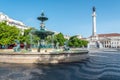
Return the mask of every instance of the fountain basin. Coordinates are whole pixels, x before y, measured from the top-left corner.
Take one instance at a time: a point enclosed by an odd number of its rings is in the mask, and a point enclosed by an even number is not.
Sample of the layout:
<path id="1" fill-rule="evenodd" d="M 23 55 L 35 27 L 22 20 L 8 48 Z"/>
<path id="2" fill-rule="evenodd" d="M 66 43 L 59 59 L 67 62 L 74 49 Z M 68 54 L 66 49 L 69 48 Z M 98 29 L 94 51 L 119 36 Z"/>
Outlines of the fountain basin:
<path id="1" fill-rule="evenodd" d="M 78 62 L 87 58 L 88 58 L 88 51 L 86 50 L 82 50 L 84 51 L 68 51 L 54 52 L 50 52 L 42 53 L 36 52 L 22 53 L 0 53 L 0 62 L 3 63 L 34 63 L 47 64 L 52 63 L 50 64 L 55 63 L 59 63 L 74 62 Z"/>

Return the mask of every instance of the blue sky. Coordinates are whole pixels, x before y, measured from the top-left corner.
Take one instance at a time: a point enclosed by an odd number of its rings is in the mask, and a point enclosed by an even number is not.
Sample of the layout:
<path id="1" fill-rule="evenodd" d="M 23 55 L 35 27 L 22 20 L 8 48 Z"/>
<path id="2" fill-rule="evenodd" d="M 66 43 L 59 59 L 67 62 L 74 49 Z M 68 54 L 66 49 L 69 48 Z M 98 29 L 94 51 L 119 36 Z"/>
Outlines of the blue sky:
<path id="1" fill-rule="evenodd" d="M 42 10 L 44 10 L 45 15 L 50 19 L 44 23 L 46 23 L 46 27 L 47 29 L 59 32 L 61 32 L 66 35 L 74 35 L 79 34 L 83 36 L 83 37 L 87 37 L 91 36 L 92 32 L 92 16 L 91 18 L 92 12 L 92 7 L 94 6 L 96 7 L 97 19 L 97 32 L 98 34 L 103 33 L 119 33 L 120 31 L 120 0 L 0 0 L 0 12 L 2 12 L 4 13 L 13 19 L 21 21 L 28 26 L 31 26 L 36 28 L 39 29 L 40 20 L 39 22 L 36 17 L 40 16 Z"/>

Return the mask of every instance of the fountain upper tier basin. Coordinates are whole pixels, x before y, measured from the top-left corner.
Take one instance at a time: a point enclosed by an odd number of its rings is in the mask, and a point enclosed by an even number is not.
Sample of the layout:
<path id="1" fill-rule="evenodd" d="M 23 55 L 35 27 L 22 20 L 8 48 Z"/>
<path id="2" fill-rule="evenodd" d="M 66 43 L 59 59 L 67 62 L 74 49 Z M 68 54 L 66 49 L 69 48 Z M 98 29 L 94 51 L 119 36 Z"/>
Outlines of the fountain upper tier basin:
<path id="1" fill-rule="evenodd" d="M 49 35 L 53 35 L 54 33 L 54 32 L 42 29 L 40 30 L 38 30 L 34 31 L 34 35 L 35 34 L 38 36 L 42 39 L 43 39 Z"/>

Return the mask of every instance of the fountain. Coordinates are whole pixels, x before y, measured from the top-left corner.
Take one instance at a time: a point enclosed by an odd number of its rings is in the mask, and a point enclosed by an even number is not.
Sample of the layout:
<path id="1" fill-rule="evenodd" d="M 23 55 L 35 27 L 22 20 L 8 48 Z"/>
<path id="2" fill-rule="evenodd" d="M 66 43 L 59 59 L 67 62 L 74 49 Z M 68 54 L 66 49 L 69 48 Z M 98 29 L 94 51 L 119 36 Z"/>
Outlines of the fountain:
<path id="1" fill-rule="evenodd" d="M 45 41 L 45 39 L 47 36 L 51 36 L 55 33 L 54 32 L 46 30 L 44 22 L 45 21 L 49 19 L 46 17 L 45 16 L 43 12 L 42 12 L 40 17 L 36 18 L 41 21 L 40 28 L 40 30 L 32 31 L 32 33 L 40 37 L 40 43 L 37 51 L 35 52 L 32 51 L 32 50 L 28 52 L 22 52 L 22 50 L 18 52 L 17 51 L 16 49 L 18 48 L 14 48 L 14 51 L 16 52 L 9 53 L 11 52 L 6 53 L 2 52 L 0 54 L 0 62 L 7 63 L 35 63 L 46 64 L 53 63 L 51 64 L 55 63 L 59 63 L 72 62 L 78 62 L 87 58 L 88 58 L 88 50 L 82 50 L 70 49 L 68 45 L 67 46 L 68 42 L 67 40 L 65 43 L 64 48 L 60 51 L 57 49 L 59 48 L 53 49 L 51 51 L 47 51 L 48 49 L 48 47 Z M 44 51 L 42 50 L 45 49 Z M 58 47 L 58 45 L 56 46 Z"/>
<path id="2" fill-rule="evenodd" d="M 42 12 L 40 17 L 36 18 L 41 21 L 40 28 L 40 30 L 35 31 L 35 34 L 40 37 L 41 41 L 40 39 L 40 43 L 38 48 L 38 52 L 40 52 L 40 49 L 43 48 L 47 48 L 47 44 L 45 42 L 45 38 L 50 35 L 53 35 L 54 33 L 54 32 L 46 30 L 45 26 L 44 21 L 47 21 L 48 20 L 47 16 L 46 18 L 43 12 Z"/>

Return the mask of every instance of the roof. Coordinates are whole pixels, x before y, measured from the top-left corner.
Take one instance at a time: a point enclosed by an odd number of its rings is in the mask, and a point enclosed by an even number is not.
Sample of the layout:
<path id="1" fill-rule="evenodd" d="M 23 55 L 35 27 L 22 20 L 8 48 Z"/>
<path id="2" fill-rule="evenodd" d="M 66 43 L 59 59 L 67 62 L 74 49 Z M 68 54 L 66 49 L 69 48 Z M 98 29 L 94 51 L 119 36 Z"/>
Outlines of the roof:
<path id="1" fill-rule="evenodd" d="M 110 33 L 106 34 L 98 34 L 98 37 L 113 37 L 120 36 L 120 33 Z"/>

